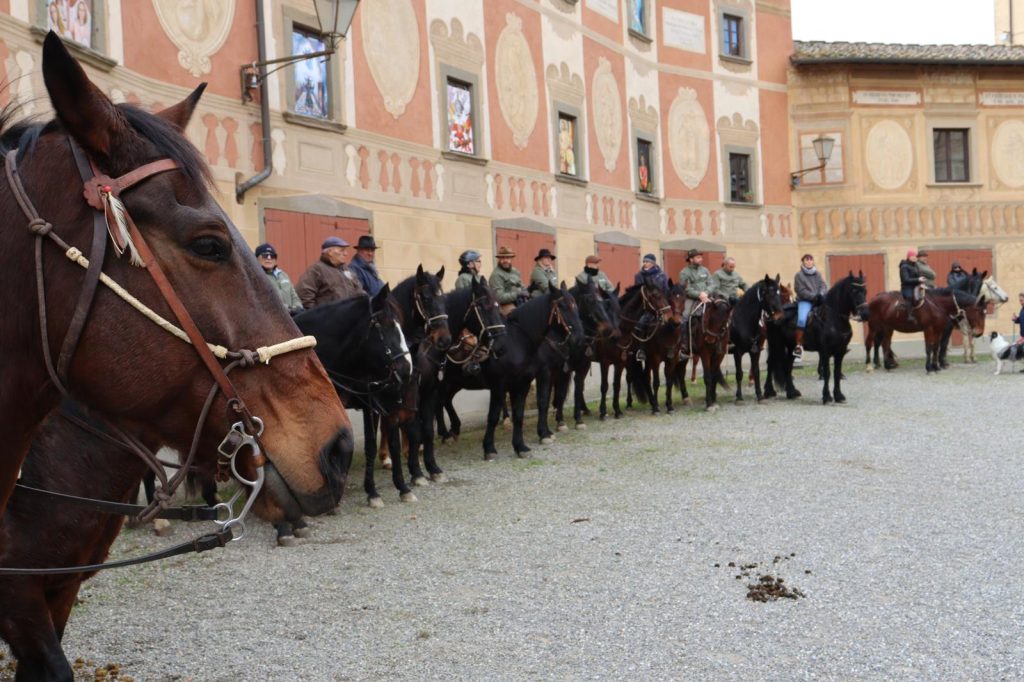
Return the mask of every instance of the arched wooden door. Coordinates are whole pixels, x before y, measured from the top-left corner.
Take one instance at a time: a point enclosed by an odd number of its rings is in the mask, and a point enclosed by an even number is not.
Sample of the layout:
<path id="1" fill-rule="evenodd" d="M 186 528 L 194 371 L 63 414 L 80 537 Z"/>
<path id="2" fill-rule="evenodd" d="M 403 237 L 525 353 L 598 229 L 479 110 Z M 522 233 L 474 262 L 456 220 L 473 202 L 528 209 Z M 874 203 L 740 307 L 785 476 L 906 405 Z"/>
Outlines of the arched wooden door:
<path id="1" fill-rule="evenodd" d="M 279 254 L 278 264 L 295 282 L 309 266 L 319 258 L 323 241 L 329 236 L 338 236 L 354 246 L 360 236 L 371 233 L 368 219 L 331 216 L 267 208 L 264 212 L 265 238 L 267 242 L 273 245 Z M 350 256 L 354 254 L 354 247 L 350 252 Z"/>

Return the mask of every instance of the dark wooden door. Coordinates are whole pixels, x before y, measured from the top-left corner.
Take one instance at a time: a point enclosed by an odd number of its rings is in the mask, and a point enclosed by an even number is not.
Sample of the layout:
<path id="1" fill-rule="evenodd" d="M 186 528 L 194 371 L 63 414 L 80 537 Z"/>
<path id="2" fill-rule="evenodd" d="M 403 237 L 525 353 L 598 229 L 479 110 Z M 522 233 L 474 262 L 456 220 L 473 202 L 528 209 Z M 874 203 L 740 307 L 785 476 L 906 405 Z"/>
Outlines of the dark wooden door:
<path id="1" fill-rule="evenodd" d="M 873 254 L 845 255 L 828 255 L 828 269 L 830 285 L 834 284 L 851 273 L 864 272 L 868 302 L 876 295 L 886 290 L 885 283 L 885 259 L 883 253 Z"/>
<path id="2" fill-rule="evenodd" d="M 633 284 L 635 274 L 640 270 L 640 258 L 639 247 L 614 244 L 603 242 L 597 242 L 597 253 L 602 259 L 600 266 L 614 286 L 621 283 L 621 291 Z"/>
<path id="3" fill-rule="evenodd" d="M 329 236 L 338 236 L 353 245 L 349 255 L 354 255 L 354 247 L 359 237 L 370 233 L 368 220 L 362 219 L 338 217 L 273 209 L 266 209 L 264 215 L 266 241 L 274 246 L 279 255 L 278 265 L 296 282 L 308 266 L 320 258 L 321 243 Z"/>
<path id="4" fill-rule="evenodd" d="M 966 272 L 970 273 L 976 267 L 979 273 L 986 271 L 991 275 L 993 271 L 993 254 L 991 249 L 946 249 L 934 250 L 928 249 L 928 264 L 936 273 L 936 286 L 946 286 L 948 275 L 952 268 L 952 263 L 955 259 Z M 955 330 L 949 343 L 953 346 L 961 346 L 963 341 L 961 332 Z M 992 313 L 994 309 L 994 304 L 990 303 L 987 312 Z"/>

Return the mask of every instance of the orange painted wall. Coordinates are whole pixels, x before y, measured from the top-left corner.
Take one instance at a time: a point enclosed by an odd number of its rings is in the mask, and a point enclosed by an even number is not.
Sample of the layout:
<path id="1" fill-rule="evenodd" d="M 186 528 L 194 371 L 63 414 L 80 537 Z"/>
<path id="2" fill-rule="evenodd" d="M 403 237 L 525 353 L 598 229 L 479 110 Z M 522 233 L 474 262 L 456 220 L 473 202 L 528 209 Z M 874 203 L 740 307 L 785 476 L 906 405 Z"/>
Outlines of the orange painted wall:
<path id="1" fill-rule="evenodd" d="M 256 59 L 257 51 L 254 2 L 235 2 L 235 13 L 228 38 L 219 51 L 211 57 L 212 71 L 196 78 L 178 64 L 177 55 L 179 51 L 162 30 L 152 2 L 122 2 L 125 66 L 141 75 L 184 87 L 193 88 L 203 81 L 209 82 L 207 91 L 237 99 L 240 95 L 239 67 Z"/>
<path id="2" fill-rule="evenodd" d="M 773 13 L 758 11 L 756 15 L 758 50 L 758 70 L 760 80 L 783 84 L 787 84 L 787 70 L 789 63 L 789 58 L 793 50 L 791 23 L 790 19 Z"/>
<path id="3" fill-rule="evenodd" d="M 662 139 L 660 145 L 663 151 L 664 182 L 668 197 L 708 201 L 717 201 L 719 181 L 717 167 L 717 144 L 715 131 L 713 85 L 712 80 L 694 79 L 667 73 L 661 73 L 659 79 L 661 121 L 660 126 Z M 669 147 L 669 129 L 668 120 L 672 105 L 681 87 L 691 88 L 697 92 L 699 101 L 704 110 L 710 134 L 710 153 L 707 173 L 699 185 L 693 191 L 684 185 L 673 168 Z"/>
<path id="4" fill-rule="evenodd" d="M 658 56 L 661 63 L 671 65 L 710 71 L 712 67 L 712 56 L 717 50 L 713 47 L 717 44 L 711 34 L 711 22 L 708 12 L 709 3 L 705 0 L 662 0 L 657 6 L 659 17 L 659 27 L 664 26 L 663 15 L 665 9 L 669 8 L 703 16 L 705 17 L 705 39 L 706 51 L 704 55 L 682 50 L 673 46 L 666 46 L 662 41 L 665 32 L 659 28 L 659 49 Z"/>
<path id="5" fill-rule="evenodd" d="M 397 120 L 385 109 L 382 96 L 374 81 L 364 54 L 360 11 L 356 11 L 350 32 L 353 41 L 354 73 L 357 95 L 355 103 L 358 128 L 395 138 L 433 147 L 434 134 L 432 128 L 431 103 L 434 97 L 430 85 L 429 39 L 426 31 L 425 2 L 412 2 L 416 13 L 420 37 L 420 58 L 419 79 L 412 99 L 401 116 Z"/>
<path id="6" fill-rule="evenodd" d="M 587 101 L 588 155 L 591 181 L 601 184 L 624 189 L 631 189 L 631 172 L 629 150 L 629 132 L 630 128 L 625 95 L 626 91 L 625 70 L 623 57 L 588 38 L 584 38 L 584 52 L 585 86 L 588 94 Z M 614 170 L 610 172 L 606 169 L 603 156 L 597 141 L 596 126 L 592 94 L 593 77 L 599 65 L 599 57 L 605 57 L 609 62 L 620 92 L 619 106 L 622 120 L 622 135 L 619 152 Z"/>
<path id="7" fill-rule="evenodd" d="M 582 7 L 582 20 L 585 27 L 596 31 L 617 43 L 621 43 L 623 38 L 621 22 L 623 14 L 623 8 L 622 3 L 627 0 L 616 0 L 618 4 L 618 21 L 612 21 L 606 15 L 593 10 L 588 7 L 585 0 L 579 0 Z"/>
<path id="8" fill-rule="evenodd" d="M 549 120 L 546 97 L 547 88 L 541 61 L 542 30 L 539 12 L 529 10 L 514 0 L 489 0 L 484 4 L 487 51 L 488 89 L 490 120 L 491 154 L 492 159 L 540 171 L 548 171 L 550 167 L 549 158 L 552 154 L 549 139 Z M 505 121 L 500 109 L 495 71 L 497 45 L 500 35 L 507 25 L 506 15 L 514 12 L 522 21 L 522 31 L 530 46 L 538 91 L 538 109 L 536 123 L 524 150 L 514 145 L 512 132 Z"/>
<path id="9" fill-rule="evenodd" d="M 789 157 L 787 148 L 788 134 L 788 96 L 784 93 L 761 90 L 759 96 L 762 155 L 762 162 L 764 170 L 764 199 L 765 204 L 788 205 L 791 201 L 791 192 L 789 188 Z"/>
<path id="10" fill-rule="evenodd" d="M 10 0 L 0 0 L 0 12 L 7 14 L 10 14 Z"/>

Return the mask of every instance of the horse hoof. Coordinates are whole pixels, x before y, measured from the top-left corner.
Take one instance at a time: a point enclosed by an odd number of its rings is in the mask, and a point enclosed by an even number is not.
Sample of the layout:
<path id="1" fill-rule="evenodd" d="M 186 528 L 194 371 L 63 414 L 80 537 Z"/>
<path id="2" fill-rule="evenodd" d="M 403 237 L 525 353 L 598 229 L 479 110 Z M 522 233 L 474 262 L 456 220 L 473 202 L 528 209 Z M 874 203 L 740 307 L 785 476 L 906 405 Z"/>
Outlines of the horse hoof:
<path id="1" fill-rule="evenodd" d="M 607 415 L 605 414 L 603 414 L 599 416 L 599 421 L 603 422 L 606 421 L 607 417 Z"/>
<path id="2" fill-rule="evenodd" d="M 392 461 L 389 457 L 381 461 L 381 465 L 382 469 L 391 471 L 392 467 Z"/>
<path id="3" fill-rule="evenodd" d="M 495 460 L 497 456 L 497 452 L 488 452 L 484 454 L 484 460 L 488 462 L 491 462 Z"/>
<path id="4" fill-rule="evenodd" d="M 448 481 L 447 477 L 445 473 L 441 472 L 436 472 L 438 473 L 433 473 L 429 475 L 430 480 L 436 483 L 443 483 Z"/>
<path id="5" fill-rule="evenodd" d="M 306 538 L 310 537 L 311 533 L 311 529 L 307 526 L 303 527 L 294 527 L 293 532 L 294 536 L 298 538 Z"/>
<path id="6" fill-rule="evenodd" d="M 550 437 L 545 437 L 540 439 L 540 444 L 545 445 L 549 445 L 554 443 L 554 437 L 552 436 Z"/>
<path id="7" fill-rule="evenodd" d="M 692 400 L 688 397 L 683 399 L 682 404 L 685 406 L 692 406 Z"/>
<path id="8" fill-rule="evenodd" d="M 557 429 L 558 432 L 566 432 L 569 430 L 567 425 L 563 422 L 558 424 Z"/>
<path id="9" fill-rule="evenodd" d="M 585 430 L 587 429 L 587 425 L 583 422 L 579 422 L 575 424 L 575 429 L 578 430 Z"/>
<path id="10" fill-rule="evenodd" d="M 509 418 L 504 418 L 502 422 L 502 425 L 505 430 L 510 430 L 512 426 L 511 421 Z"/>
<path id="11" fill-rule="evenodd" d="M 430 485 L 430 481 L 426 478 L 422 476 L 418 476 L 413 478 L 412 482 L 414 486 L 419 487 L 426 487 Z"/>
<path id="12" fill-rule="evenodd" d="M 413 492 L 404 493 L 400 494 L 400 498 L 401 502 L 406 503 L 413 503 L 418 502 L 418 499 Z"/>
<path id="13" fill-rule="evenodd" d="M 716 402 L 716 404 L 713 404 L 706 406 L 705 411 L 708 412 L 716 412 L 719 410 L 719 406 Z"/>
<path id="14" fill-rule="evenodd" d="M 823 397 L 822 401 L 823 405 L 827 405 L 832 403 L 833 399 L 830 397 Z"/>
<path id="15" fill-rule="evenodd" d="M 292 547 L 296 546 L 297 542 L 295 535 L 281 535 L 277 537 L 277 545 L 280 547 Z"/>
<path id="16" fill-rule="evenodd" d="M 737 396 L 735 400 L 735 402 L 739 403 L 744 402 L 745 399 L 741 396 Z"/>
<path id="17" fill-rule="evenodd" d="M 874 373 L 874 366 L 868 363 L 865 367 L 865 371 L 870 374 Z"/>
<path id="18" fill-rule="evenodd" d="M 522 459 L 528 459 L 532 457 L 529 449 L 525 450 L 516 452 L 517 458 Z"/>
<path id="19" fill-rule="evenodd" d="M 372 497 L 368 498 L 368 507 L 378 509 L 384 507 L 384 503 L 383 499 L 379 497 Z"/>
<path id="20" fill-rule="evenodd" d="M 620 417 L 624 416 L 620 413 L 616 413 L 613 418 L 617 420 L 622 418 Z"/>
<path id="21" fill-rule="evenodd" d="M 838 404 L 844 404 L 847 402 L 846 401 L 845 397 L 836 397 L 835 399 L 835 403 Z"/>
<path id="22" fill-rule="evenodd" d="M 674 414 L 675 410 L 674 407 L 667 407 L 666 410 L 666 414 L 670 414 L 668 415 Z"/>
<path id="23" fill-rule="evenodd" d="M 153 531 L 156 536 L 161 537 L 165 537 L 171 535 L 173 531 L 169 520 L 165 519 L 155 519 L 153 522 Z"/>

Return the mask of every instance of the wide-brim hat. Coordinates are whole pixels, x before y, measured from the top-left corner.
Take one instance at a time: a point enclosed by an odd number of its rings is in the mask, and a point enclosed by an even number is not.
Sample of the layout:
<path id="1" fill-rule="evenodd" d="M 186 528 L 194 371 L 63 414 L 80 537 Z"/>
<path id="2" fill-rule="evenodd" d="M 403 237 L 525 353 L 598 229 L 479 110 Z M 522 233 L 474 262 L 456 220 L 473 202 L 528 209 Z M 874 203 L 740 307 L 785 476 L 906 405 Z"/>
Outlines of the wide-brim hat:
<path id="1" fill-rule="evenodd" d="M 356 249 L 368 249 L 375 250 L 379 248 L 376 244 L 374 239 L 372 235 L 364 235 L 359 237 L 356 247 Z"/>
<path id="2" fill-rule="evenodd" d="M 690 248 L 687 254 L 687 260 L 688 260 L 694 257 L 702 255 L 701 251 L 695 248 Z"/>
<path id="3" fill-rule="evenodd" d="M 538 255 L 537 255 L 534 260 L 537 261 L 545 257 L 551 258 L 552 260 L 556 260 L 556 256 L 548 249 L 544 248 L 539 251 Z"/>
<path id="4" fill-rule="evenodd" d="M 516 253 L 504 245 L 497 250 L 496 258 L 514 258 Z"/>

